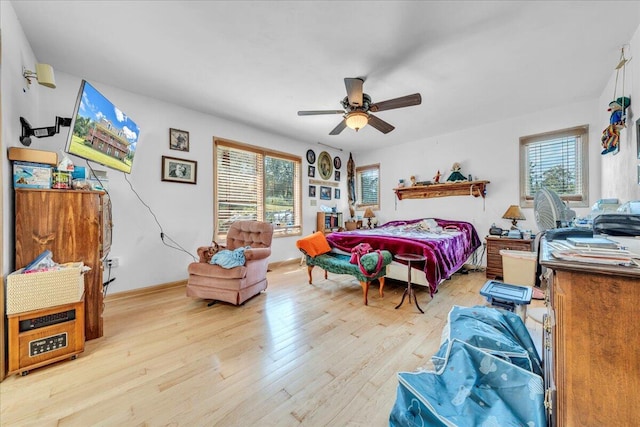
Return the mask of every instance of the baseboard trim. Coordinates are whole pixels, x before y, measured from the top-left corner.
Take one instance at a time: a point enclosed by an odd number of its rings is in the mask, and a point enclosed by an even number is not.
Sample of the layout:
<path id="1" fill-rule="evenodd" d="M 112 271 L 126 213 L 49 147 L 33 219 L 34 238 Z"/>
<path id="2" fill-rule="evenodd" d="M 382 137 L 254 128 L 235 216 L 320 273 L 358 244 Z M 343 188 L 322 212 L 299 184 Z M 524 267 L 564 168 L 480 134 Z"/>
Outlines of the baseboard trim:
<path id="1" fill-rule="evenodd" d="M 105 302 L 118 300 L 135 297 L 148 294 L 166 290 L 168 289 L 186 286 L 187 279 L 178 281 L 166 283 L 127 291 L 118 292 L 113 294 L 107 295 L 105 298 Z"/>
<path id="2" fill-rule="evenodd" d="M 294 258 L 286 260 L 276 262 L 268 264 L 268 270 L 272 270 L 281 267 L 293 264 L 299 264 L 301 259 L 300 257 L 296 257 L 298 258 Z"/>

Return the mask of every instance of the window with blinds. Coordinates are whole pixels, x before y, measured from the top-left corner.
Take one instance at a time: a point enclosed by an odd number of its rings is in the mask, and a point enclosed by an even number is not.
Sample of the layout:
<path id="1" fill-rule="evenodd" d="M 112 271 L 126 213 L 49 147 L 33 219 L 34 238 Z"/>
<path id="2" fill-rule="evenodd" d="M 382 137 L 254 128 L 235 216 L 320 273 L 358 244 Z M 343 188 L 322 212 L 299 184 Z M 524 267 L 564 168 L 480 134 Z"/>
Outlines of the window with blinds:
<path id="1" fill-rule="evenodd" d="M 223 241 L 230 226 L 236 220 L 257 220 L 274 224 L 274 236 L 301 234 L 301 161 L 299 157 L 225 140 L 215 139 L 214 197 L 215 203 L 215 238 Z"/>
<path id="2" fill-rule="evenodd" d="M 558 194 L 560 198 L 572 206 L 588 206 L 588 125 L 525 137 L 520 138 L 520 192 L 521 206 L 532 207 L 536 192 L 543 187 L 553 191 Z"/>
<path id="3" fill-rule="evenodd" d="M 356 167 L 356 181 L 357 203 L 357 208 L 364 208 L 369 207 L 373 209 L 379 209 L 379 164 Z"/>

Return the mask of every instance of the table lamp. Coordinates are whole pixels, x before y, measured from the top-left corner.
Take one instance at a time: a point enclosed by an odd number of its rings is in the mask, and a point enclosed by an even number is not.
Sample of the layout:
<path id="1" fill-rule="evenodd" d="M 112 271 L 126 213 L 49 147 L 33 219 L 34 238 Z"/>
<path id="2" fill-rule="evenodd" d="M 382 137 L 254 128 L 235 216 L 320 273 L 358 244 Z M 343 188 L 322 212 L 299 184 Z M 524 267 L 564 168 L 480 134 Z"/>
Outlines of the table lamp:
<path id="1" fill-rule="evenodd" d="M 368 227 L 369 229 L 372 228 L 371 219 L 372 218 L 376 217 L 375 216 L 371 208 L 367 207 L 365 211 L 363 217 L 368 219 Z"/>
<path id="2" fill-rule="evenodd" d="M 511 230 L 518 230 L 517 224 L 517 220 L 526 220 L 518 205 L 511 205 L 503 215 L 502 218 L 505 219 L 512 219 L 512 225 Z"/>

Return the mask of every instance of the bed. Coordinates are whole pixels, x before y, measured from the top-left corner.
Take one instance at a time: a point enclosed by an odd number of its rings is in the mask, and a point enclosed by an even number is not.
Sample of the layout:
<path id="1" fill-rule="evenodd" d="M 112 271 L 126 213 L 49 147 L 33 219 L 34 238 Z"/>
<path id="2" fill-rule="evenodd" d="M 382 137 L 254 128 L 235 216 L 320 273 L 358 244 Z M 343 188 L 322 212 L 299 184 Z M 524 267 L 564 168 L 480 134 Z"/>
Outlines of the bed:
<path id="1" fill-rule="evenodd" d="M 435 293 L 439 284 L 460 269 L 474 252 L 482 244 L 473 225 L 469 222 L 439 219 L 435 218 L 425 218 L 423 219 L 390 221 L 374 229 L 361 229 L 350 231 L 330 233 L 326 236 L 331 246 L 339 250 L 348 252 L 359 243 L 367 242 L 375 249 L 385 249 L 394 254 L 407 253 L 422 255 L 427 259 L 425 263 L 411 263 L 414 267 L 419 268 L 424 272 L 425 282 L 429 286 L 431 295 Z M 401 280 L 406 280 L 406 269 L 403 277 L 397 277 Z"/>

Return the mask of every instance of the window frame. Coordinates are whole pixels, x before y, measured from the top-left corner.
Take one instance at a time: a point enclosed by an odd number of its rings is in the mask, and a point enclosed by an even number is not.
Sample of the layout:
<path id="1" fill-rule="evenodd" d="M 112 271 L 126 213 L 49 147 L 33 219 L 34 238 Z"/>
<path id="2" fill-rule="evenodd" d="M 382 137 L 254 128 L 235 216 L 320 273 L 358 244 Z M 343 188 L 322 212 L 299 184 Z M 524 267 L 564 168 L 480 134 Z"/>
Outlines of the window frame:
<path id="1" fill-rule="evenodd" d="M 520 171 L 519 184 L 520 207 L 533 208 L 534 195 L 527 194 L 528 186 L 527 184 L 530 170 L 527 158 L 527 150 L 532 145 L 558 139 L 575 137 L 579 138 L 576 148 L 577 153 L 576 158 L 576 172 L 580 174 L 581 186 L 581 191 L 576 191 L 576 194 L 570 195 L 558 194 L 561 199 L 570 207 L 589 207 L 589 125 L 582 125 L 569 128 L 521 137 L 519 140 L 519 167 Z"/>
<path id="2" fill-rule="evenodd" d="M 213 205 L 214 212 L 213 219 L 214 235 L 216 241 L 225 241 L 227 232 L 221 232 L 218 226 L 219 221 L 218 208 L 219 202 L 218 179 L 219 168 L 218 167 L 218 149 L 221 147 L 226 147 L 255 154 L 259 156 L 262 162 L 262 200 L 258 201 L 257 216 L 257 221 L 266 221 L 266 193 L 267 181 L 266 173 L 265 158 L 269 157 L 286 160 L 294 162 L 294 176 L 293 181 L 294 193 L 293 197 L 294 215 L 293 213 L 294 223 L 292 226 L 274 226 L 273 238 L 301 235 L 303 226 L 302 197 L 302 158 L 288 153 L 221 138 L 214 137 L 213 142 L 213 164 L 214 168 L 213 179 L 213 186 L 214 190 Z"/>
<path id="3" fill-rule="evenodd" d="M 356 167 L 355 179 L 356 181 L 356 196 L 358 201 L 356 203 L 356 209 L 362 210 L 367 208 L 371 208 L 373 210 L 380 210 L 380 183 L 381 179 L 380 174 L 380 163 Z M 370 171 L 373 170 L 377 171 L 378 178 L 377 185 L 377 203 L 363 203 L 362 200 L 361 175 L 364 172 Z"/>

